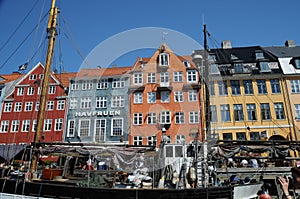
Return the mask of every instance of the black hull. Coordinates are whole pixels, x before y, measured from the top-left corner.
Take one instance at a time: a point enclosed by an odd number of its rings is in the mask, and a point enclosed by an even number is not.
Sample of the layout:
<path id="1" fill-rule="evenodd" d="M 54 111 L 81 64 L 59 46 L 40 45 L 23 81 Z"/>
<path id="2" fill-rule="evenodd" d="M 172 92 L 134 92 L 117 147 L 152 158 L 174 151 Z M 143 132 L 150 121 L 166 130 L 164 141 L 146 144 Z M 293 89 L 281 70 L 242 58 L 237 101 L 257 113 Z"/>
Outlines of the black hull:
<path id="1" fill-rule="evenodd" d="M 212 187 L 208 188 L 186 189 L 126 189 L 92 188 L 77 187 L 72 185 L 60 184 L 49 183 L 31 182 L 26 182 L 20 181 L 0 179 L 0 184 L 1 192 L 5 193 L 39 197 L 60 198 L 81 198 L 90 199 L 94 198 L 117 199 L 205 199 L 209 198 L 216 199 L 228 199 L 233 198 L 233 187 Z"/>

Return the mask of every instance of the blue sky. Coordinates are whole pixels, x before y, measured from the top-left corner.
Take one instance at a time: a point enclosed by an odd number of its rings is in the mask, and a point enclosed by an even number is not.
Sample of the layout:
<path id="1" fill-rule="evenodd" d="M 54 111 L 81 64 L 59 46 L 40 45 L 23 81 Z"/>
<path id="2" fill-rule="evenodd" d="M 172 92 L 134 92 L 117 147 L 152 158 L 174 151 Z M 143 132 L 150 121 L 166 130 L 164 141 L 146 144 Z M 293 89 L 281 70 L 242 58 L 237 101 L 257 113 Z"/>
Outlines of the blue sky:
<path id="1" fill-rule="evenodd" d="M 210 48 L 219 47 L 222 40 L 231 40 L 233 47 L 258 45 L 265 46 L 282 46 L 287 39 L 295 40 L 295 44 L 299 46 L 300 40 L 299 12 L 300 0 L 283 1 L 279 0 L 253 0 L 249 1 L 233 0 L 217 0 L 213 1 L 193 0 L 117 0 L 102 1 L 98 0 L 57 0 L 57 4 L 61 11 L 60 16 L 60 34 L 56 43 L 56 51 L 54 59 L 54 67 L 59 70 L 64 70 L 69 72 L 78 71 L 83 61 L 82 57 L 86 57 L 96 46 L 122 32 L 143 27 L 158 27 L 176 31 L 183 34 L 201 44 L 203 39 L 202 26 L 204 20 L 212 37 L 209 43 Z M 5 43 L 33 6 L 37 0 L 0 0 L 0 22 L 1 26 L 0 49 L 0 74 L 9 73 L 18 70 L 18 66 L 27 61 L 36 53 L 38 44 L 46 37 L 41 33 L 45 32 L 46 20 L 39 24 L 39 32 L 34 31 L 19 49 L 11 56 L 17 47 L 38 22 L 39 16 L 46 14 L 50 6 L 50 1 L 39 0 L 31 13 L 10 41 L 4 47 Z M 120 57 L 110 63 L 121 66 L 127 66 L 133 64 L 136 56 L 151 56 L 151 49 L 130 51 L 125 55 L 115 55 Z M 29 68 L 43 60 L 46 49 L 45 43 L 29 63 Z M 163 33 L 156 35 L 151 35 L 151 39 L 157 40 L 154 45 L 161 43 Z M 174 46 L 171 32 L 164 37 L 170 47 Z M 105 46 L 113 53 L 116 46 Z M 139 39 L 147 40 L 149 36 L 141 35 Z M 128 44 L 120 43 L 119 47 Z M 94 62 L 91 67 L 97 67 Z M 99 53 L 99 59 L 103 58 Z"/>

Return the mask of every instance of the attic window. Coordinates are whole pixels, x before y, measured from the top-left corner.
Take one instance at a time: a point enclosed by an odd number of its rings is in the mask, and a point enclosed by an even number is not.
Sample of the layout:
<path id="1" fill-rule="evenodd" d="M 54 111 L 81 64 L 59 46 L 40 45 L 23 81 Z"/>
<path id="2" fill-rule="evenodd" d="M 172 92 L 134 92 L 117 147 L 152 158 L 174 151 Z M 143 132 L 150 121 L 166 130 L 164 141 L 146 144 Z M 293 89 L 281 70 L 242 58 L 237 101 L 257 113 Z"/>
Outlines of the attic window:
<path id="1" fill-rule="evenodd" d="M 231 60 L 237 60 L 238 58 L 236 55 L 232 54 L 231 55 Z"/>
<path id="2" fill-rule="evenodd" d="M 257 51 L 256 50 L 255 55 L 256 60 L 261 59 L 265 58 L 264 57 L 264 55 L 262 51 Z"/>
<path id="3" fill-rule="evenodd" d="M 183 60 L 183 64 L 186 66 L 184 67 L 190 67 L 190 65 L 189 61 L 185 60 L 184 62 Z"/>
<path id="4" fill-rule="evenodd" d="M 261 62 L 259 63 L 261 71 L 262 72 L 270 72 L 271 70 L 268 62 Z"/>
<path id="5" fill-rule="evenodd" d="M 294 66 L 296 69 L 300 69 L 300 58 L 298 58 L 294 60 L 294 64 L 295 62 Z"/>
<path id="6" fill-rule="evenodd" d="M 169 66 L 169 54 L 167 53 L 160 53 L 159 56 L 159 65 L 162 66 Z"/>

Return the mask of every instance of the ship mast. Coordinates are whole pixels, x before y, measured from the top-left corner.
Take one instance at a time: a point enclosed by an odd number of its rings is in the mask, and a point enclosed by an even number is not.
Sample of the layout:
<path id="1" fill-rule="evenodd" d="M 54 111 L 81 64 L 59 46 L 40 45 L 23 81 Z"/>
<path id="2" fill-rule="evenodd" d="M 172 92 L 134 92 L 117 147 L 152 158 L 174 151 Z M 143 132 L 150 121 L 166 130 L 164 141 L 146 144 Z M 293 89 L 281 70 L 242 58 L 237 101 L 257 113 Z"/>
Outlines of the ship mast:
<path id="1" fill-rule="evenodd" d="M 41 140 L 41 134 L 43 130 L 44 116 L 46 104 L 48 88 L 49 86 L 49 81 L 51 73 L 51 65 L 52 61 L 55 42 L 56 37 L 57 33 L 56 27 L 57 23 L 57 15 L 59 11 L 57 7 L 55 5 L 56 0 L 52 0 L 50 12 L 49 16 L 47 29 L 48 45 L 46 60 L 44 72 L 44 78 L 42 84 L 42 89 L 40 99 L 40 106 L 37 119 L 37 127 L 36 132 L 34 138 L 34 146 L 33 144 L 34 149 L 33 160 L 32 159 L 31 171 L 34 172 L 36 171 L 37 162 L 38 158 L 38 154 L 36 152 L 39 146 L 39 144 Z"/>

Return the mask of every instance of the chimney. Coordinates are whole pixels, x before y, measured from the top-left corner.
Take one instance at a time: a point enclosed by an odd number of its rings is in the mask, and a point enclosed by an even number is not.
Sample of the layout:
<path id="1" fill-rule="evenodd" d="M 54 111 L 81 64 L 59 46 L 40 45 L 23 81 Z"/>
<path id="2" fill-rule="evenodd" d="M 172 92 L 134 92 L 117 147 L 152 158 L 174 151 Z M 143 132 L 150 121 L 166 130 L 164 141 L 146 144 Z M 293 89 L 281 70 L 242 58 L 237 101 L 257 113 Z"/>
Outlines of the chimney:
<path id="1" fill-rule="evenodd" d="M 222 49 L 231 49 L 232 48 L 231 43 L 231 41 L 229 40 L 225 40 L 223 41 L 222 41 L 221 45 Z"/>
<path id="2" fill-rule="evenodd" d="M 286 40 L 285 45 L 287 47 L 295 47 L 294 40 Z"/>

